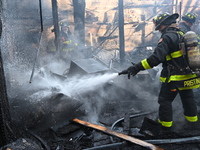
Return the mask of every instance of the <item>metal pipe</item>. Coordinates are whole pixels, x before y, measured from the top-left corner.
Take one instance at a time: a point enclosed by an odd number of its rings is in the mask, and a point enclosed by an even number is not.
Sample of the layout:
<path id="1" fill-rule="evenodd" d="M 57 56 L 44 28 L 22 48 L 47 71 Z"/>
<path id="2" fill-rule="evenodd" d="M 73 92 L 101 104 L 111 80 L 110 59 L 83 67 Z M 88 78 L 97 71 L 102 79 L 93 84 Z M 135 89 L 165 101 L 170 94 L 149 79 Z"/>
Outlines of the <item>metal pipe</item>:
<path id="1" fill-rule="evenodd" d="M 196 136 L 196 137 L 183 138 L 173 139 L 164 139 L 148 140 L 143 140 L 145 141 L 152 144 L 169 144 L 176 143 L 174 144 L 183 143 L 199 143 L 200 139 L 200 136 Z M 111 144 L 103 145 L 91 148 L 83 149 L 84 150 L 105 150 L 111 148 L 119 148 L 127 146 L 127 142 L 118 142 L 120 143 L 115 143 Z"/>
<path id="2" fill-rule="evenodd" d="M 193 143 L 191 142 L 195 143 L 199 143 L 200 139 L 200 136 L 197 136 L 193 137 L 184 138 L 170 139 L 163 139 L 147 140 L 143 140 L 145 141 L 152 144 L 164 144 L 179 143 Z M 120 122 L 124 120 L 124 118 L 122 118 L 113 123 L 112 127 L 111 125 L 111 130 L 113 130 L 115 125 Z M 143 113 L 132 115 L 129 117 L 137 117 L 143 115 L 148 114 L 151 112 L 147 112 Z M 113 140 L 111 136 L 111 141 Z"/>
<path id="3" fill-rule="evenodd" d="M 120 143 L 115 143 L 111 144 L 103 145 L 90 148 L 82 149 L 85 150 L 110 150 L 112 147 L 112 149 L 116 148 L 114 149 L 121 148 L 127 145 L 127 143 L 125 142 L 118 142 Z"/>
<path id="4" fill-rule="evenodd" d="M 30 84 L 32 81 L 32 79 L 35 71 L 35 67 L 37 62 L 40 51 L 41 42 L 42 40 L 43 32 L 41 32 L 40 40 L 39 45 L 35 59 L 33 66 L 32 72 L 31 75 L 29 82 Z"/>
<path id="5" fill-rule="evenodd" d="M 194 142 L 199 143 L 200 141 L 200 136 L 197 136 L 193 137 L 184 138 L 172 139 L 164 139 L 150 140 L 145 140 L 145 141 L 150 143 L 153 144 L 168 144 L 177 143 L 175 144 L 182 143 L 192 143 L 190 142 L 196 143 Z"/>
<path id="6" fill-rule="evenodd" d="M 119 27 L 119 39 L 120 55 L 120 60 L 121 66 L 125 61 L 125 48 L 124 33 L 124 11 L 123 0 L 118 0 L 119 16 L 119 23 L 118 21 Z"/>
<path id="7" fill-rule="evenodd" d="M 29 82 L 30 84 L 32 81 L 32 80 L 35 70 L 35 66 L 40 52 L 40 48 L 43 34 L 43 25 L 42 10 L 42 5 L 41 0 L 39 0 L 40 15 L 41 30 L 40 32 L 41 32 L 40 38 L 39 45 L 35 59 L 33 66 L 32 72 L 31 75 Z"/>
<path id="8" fill-rule="evenodd" d="M 179 21 L 181 21 L 182 9 L 182 2 L 180 2 L 180 8 L 179 12 L 180 18 L 179 16 Z"/>
<path id="9" fill-rule="evenodd" d="M 130 118 L 136 117 L 148 114 L 149 114 L 154 112 L 142 112 L 144 113 L 133 114 L 135 115 L 130 115 Z M 112 124 L 111 129 L 112 130 L 113 130 L 115 125 L 120 122 L 124 120 L 124 118 L 121 118 L 119 119 L 115 122 Z"/>
<path id="10" fill-rule="evenodd" d="M 149 114 L 153 112 L 143 112 L 145 113 L 133 114 L 135 115 L 130 115 L 130 118 L 137 117 L 143 115 Z M 119 119 L 112 124 L 111 129 L 112 130 L 114 130 L 114 126 L 118 123 L 124 120 L 124 118 L 121 118 Z M 111 135 L 110 138 L 113 143 L 114 143 L 113 137 Z"/>

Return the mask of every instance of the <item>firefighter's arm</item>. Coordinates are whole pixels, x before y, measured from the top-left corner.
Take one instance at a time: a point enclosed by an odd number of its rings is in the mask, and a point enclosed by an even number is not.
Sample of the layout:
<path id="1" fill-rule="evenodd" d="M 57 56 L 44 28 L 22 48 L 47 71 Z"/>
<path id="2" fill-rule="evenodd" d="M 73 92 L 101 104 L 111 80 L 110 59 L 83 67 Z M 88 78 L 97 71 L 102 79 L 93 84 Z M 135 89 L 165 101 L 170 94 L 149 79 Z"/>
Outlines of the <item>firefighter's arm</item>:
<path id="1" fill-rule="evenodd" d="M 135 76 L 139 71 L 153 68 L 153 67 L 158 65 L 158 64 L 162 62 L 161 59 L 165 60 L 166 56 L 166 52 L 164 51 L 163 50 L 163 49 L 168 50 L 168 44 L 165 42 L 166 41 L 161 39 L 158 44 L 154 51 L 154 53 L 152 55 L 136 64 L 134 64 L 127 69 L 122 71 L 123 72 L 118 73 L 119 75 L 124 74 L 128 74 L 128 78 L 130 78 L 130 74 L 131 75 Z"/>

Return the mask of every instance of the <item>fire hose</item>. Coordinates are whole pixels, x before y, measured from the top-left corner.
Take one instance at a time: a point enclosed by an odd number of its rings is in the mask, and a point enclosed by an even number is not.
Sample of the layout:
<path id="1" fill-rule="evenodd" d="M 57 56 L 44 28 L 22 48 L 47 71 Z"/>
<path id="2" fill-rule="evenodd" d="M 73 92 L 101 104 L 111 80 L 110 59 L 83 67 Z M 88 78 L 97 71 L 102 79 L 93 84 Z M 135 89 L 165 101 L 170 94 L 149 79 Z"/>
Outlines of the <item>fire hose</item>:
<path id="1" fill-rule="evenodd" d="M 135 114 L 128 116 L 131 118 L 140 117 L 138 116 L 146 115 L 151 113 L 155 113 L 153 112 L 143 112 Z M 114 130 L 114 127 L 119 123 L 125 120 L 125 116 L 124 118 L 121 118 L 114 122 L 111 127 L 111 130 Z M 110 138 L 113 143 L 114 143 L 113 137 L 111 136 Z"/>
<path id="2" fill-rule="evenodd" d="M 132 115 L 130 115 L 130 118 L 138 117 L 144 115 L 146 115 L 154 112 L 142 112 L 144 113 L 139 113 Z M 124 118 L 121 118 L 119 119 L 115 122 L 112 124 L 111 129 L 112 130 L 114 130 L 114 128 L 116 125 L 118 123 L 124 120 Z"/>
<path id="3" fill-rule="evenodd" d="M 172 143 L 176 144 L 191 143 L 199 143 L 200 139 L 200 136 L 195 136 L 193 137 L 184 138 L 170 139 L 163 139 L 147 140 L 143 140 L 145 141 L 152 144 L 174 144 Z M 127 142 L 117 142 L 119 143 L 115 143 L 104 145 L 98 146 L 91 148 L 83 149 L 86 150 L 102 150 L 112 148 L 110 149 L 117 148 L 115 149 L 120 148 L 122 148 L 129 145 Z"/>
<path id="4" fill-rule="evenodd" d="M 182 143 L 196 143 L 194 142 L 199 143 L 200 139 L 200 136 L 195 136 L 193 137 L 182 138 L 172 139 L 162 139 L 148 140 L 144 140 L 147 142 L 154 144 L 168 144 L 177 143 L 175 144 Z"/>

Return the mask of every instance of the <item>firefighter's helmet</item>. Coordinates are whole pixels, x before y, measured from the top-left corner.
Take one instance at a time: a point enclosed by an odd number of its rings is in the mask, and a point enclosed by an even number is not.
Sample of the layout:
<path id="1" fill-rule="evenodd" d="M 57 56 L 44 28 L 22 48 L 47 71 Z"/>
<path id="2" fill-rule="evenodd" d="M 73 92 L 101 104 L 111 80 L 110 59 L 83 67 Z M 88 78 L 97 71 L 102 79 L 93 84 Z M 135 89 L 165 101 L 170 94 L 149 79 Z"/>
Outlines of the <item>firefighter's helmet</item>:
<path id="1" fill-rule="evenodd" d="M 186 14 L 182 16 L 182 20 L 186 21 L 192 24 L 196 21 L 197 15 L 197 14 L 189 12 L 187 13 Z"/>
<path id="2" fill-rule="evenodd" d="M 62 21 L 58 24 L 62 27 L 68 27 L 68 23 L 66 21 Z"/>
<path id="3" fill-rule="evenodd" d="M 175 13 L 171 15 L 172 14 L 166 13 L 161 13 L 163 14 L 158 14 L 157 17 L 156 16 L 153 20 L 154 25 L 155 23 L 155 30 L 159 30 L 160 26 L 163 25 L 171 25 L 172 23 L 176 23 L 176 19 L 179 17 L 178 13 Z"/>
<path id="4" fill-rule="evenodd" d="M 70 32 L 69 31 L 69 26 L 67 22 L 68 21 L 61 21 L 59 22 L 60 28 L 60 30 L 66 33 Z"/>

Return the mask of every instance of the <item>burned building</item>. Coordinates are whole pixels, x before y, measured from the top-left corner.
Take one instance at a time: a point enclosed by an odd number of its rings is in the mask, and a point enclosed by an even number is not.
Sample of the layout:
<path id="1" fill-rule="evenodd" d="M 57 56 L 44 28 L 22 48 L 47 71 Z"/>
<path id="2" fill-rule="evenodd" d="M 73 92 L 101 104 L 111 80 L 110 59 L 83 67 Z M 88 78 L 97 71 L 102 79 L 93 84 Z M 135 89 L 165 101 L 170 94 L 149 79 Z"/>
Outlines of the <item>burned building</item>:
<path id="1" fill-rule="evenodd" d="M 22 0 L 1 0 L 1 17 L 2 23 L 0 68 L 1 78 L 1 100 L 0 104 L 1 110 L 0 114 L 1 124 L 0 149 L 55 150 L 76 150 L 83 149 L 87 150 L 104 149 L 175 149 L 179 150 L 186 149 L 199 149 L 199 122 L 195 125 L 187 124 L 182 115 L 182 109 L 179 96 L 176 99 L 174 109 L 175 126 L 172 131 L 163 131 L 157 121 L 157 100 L 158 90 L 160 85 L 157 80 L 160 70 L 159 66 L 150 70 L 142 71 L 128 81 L 127 76 L 118 76 L 118 72 L 127 67 L 152 54 L 160 34 L 154 31 L 152 20 L 159 12 L 177 12 L 182 14 L 188 11 L 194 11 L 199 14 L 198 0 L 189 1 L 161 0 L 114 0 L 110 1 L 88 0 L 71 1 L 53 0 L 38 1 Z M 73 38 L 60 43 L 60 21 L 66 21 L 68 29 L 72 32 Z M 72 51 L 61 51 L 61 44 L 69 44 L 73 47 Z M 194 30 L 198 29 L 198 22 L 194 25 Z"/>

